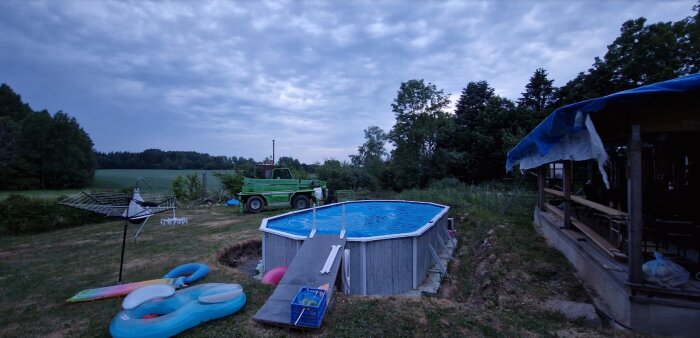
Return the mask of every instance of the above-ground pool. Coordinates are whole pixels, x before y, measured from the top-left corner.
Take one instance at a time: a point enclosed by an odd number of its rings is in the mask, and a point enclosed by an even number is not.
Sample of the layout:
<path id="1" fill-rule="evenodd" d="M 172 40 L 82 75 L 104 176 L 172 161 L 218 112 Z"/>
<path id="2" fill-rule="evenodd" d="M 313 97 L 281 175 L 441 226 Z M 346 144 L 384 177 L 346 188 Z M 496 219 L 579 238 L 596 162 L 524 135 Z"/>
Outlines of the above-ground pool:
<path id="1" fill-rule="evenodd" d="M 349 252 L 349 259 L 343 261 L 343 266 L 349 274 L 351 281 L 342 287 L 350 294 L 370 294 L 387 295 L 404 293 L 419 286 L 425 278 L 429 269 L 436 261 L 448 242 L 447 220 L 448 206 L 425 202 L 403 201 L 355 201 L 329 205 L 312 209 L 291 212 L 262 220 L 261 229 L 263 246 L 262 251 L 263 267 L 265 271 L 281 266 L 288 266 L 315 224 L 317 234 L 340 234 L 345 223 L 346 248 Z"/>

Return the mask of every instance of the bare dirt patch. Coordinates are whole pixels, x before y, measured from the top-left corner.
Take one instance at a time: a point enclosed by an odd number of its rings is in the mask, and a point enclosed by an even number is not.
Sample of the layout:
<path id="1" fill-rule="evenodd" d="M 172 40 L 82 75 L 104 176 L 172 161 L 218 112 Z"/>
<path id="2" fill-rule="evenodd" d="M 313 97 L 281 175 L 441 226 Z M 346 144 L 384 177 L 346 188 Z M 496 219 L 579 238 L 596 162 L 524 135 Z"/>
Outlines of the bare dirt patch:
<path id="1" fill-rule="evenodd" d="M 252 239 L 240 242 L 239 242 L 226 249 L 223 250 L 219 256 L 218 261 L 222 264 L 231 267 L 247 274 L 248 276 L 253 277 L 256 273 L 256 267 L 261 257 L 262 240 L 258 239 Z"/>

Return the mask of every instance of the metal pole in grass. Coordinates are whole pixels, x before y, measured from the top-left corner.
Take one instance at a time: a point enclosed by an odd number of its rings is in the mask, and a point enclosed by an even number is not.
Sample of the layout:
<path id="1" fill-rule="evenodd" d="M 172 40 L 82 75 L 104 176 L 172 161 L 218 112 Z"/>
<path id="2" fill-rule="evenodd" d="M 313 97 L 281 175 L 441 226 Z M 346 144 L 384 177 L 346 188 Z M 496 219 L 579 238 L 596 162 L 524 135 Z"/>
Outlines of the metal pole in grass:
<path id="1" fill-rule="evenodd" d="M 126 220 L 125 219 L 124 224 L 123 241 L 121 251 L 121 255 L 119 271 L 118 283 L 121 284 L 122 278 L 123 263 L 124 259 L 125 246 L 127 229 L 128 225 L 128 221 Z"/>

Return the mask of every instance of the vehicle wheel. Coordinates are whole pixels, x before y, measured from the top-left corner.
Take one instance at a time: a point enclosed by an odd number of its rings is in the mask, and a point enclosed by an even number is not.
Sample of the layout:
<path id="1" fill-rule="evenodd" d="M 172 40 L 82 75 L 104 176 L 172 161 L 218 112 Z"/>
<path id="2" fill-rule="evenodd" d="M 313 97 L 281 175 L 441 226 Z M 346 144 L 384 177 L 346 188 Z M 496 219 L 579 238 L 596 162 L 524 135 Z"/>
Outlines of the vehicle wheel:
<path id="1" fill-rule="evenodd" d="M 246 203 L 246 208 L 249 212 L 254 213 L 260 212 L 264 207 L 264 203 L 263 199 L 259 196 L 253 196 L 248 199 Z"/>
<path id="2" fill-rule="evenodd" d="M 308 196 L 304 195 L 298 195 L 293 198 L 292 204 L 293 208 L 298 209 L 305 209 L 309 207 L 310 205 L 310 200 Z"/>

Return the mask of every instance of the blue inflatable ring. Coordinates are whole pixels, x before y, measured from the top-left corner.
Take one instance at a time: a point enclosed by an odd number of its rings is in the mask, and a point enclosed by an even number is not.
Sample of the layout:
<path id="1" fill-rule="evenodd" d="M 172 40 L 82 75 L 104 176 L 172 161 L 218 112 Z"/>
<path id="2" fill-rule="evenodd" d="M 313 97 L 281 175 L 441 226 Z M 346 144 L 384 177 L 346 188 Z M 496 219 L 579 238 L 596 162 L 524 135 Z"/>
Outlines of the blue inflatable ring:
<path id="1" fill-rule="evenodd" d="M 163 278 L 176 278 L 175 286 L 179 287 L 193 283 L 201 279 L 207 275 L 210 270 L 208 266 L 204 264 L 198 263 L 189 263 L 187 264 L 181 265 L 175 268 L 163 276 Z M 187 274 L 189 277 L 184 278 Z"/>
<path id="2" fill-rule="evenodd" d="M 246 296 L 241 286 L 237 284 L 207 283 L 176 291 L 172 296 L 163 298 L 156 298 L 147 301 L 131 309 L 124 309 L 117 313 L 110 324 L 109 330 L 111 335 L 116 338 L 145 338 L 170 337 L 205 322 L 233 314 L 241 309 L 246 304 Z"/>

